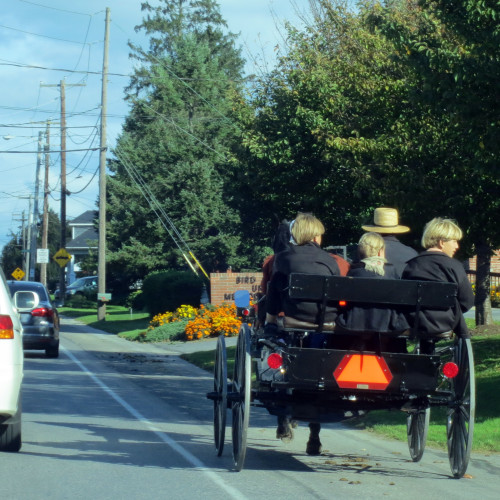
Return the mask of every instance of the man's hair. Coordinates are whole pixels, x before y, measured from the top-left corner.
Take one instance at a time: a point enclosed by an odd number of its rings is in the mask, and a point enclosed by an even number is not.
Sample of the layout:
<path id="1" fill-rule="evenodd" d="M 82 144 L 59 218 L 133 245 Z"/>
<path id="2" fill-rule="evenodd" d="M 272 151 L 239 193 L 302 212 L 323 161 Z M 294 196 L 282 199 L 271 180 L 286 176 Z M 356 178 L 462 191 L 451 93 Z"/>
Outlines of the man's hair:
<path id="1" fill-rule="evenodd" d="M 423 248 L 428 249 L 437 246 L 440 241 L 461 240 L 463 236 L 463 232 L 454 220 L 437 217 L 427 223 L 424 229 L 421 242 Z"/>
<path id="2" fill-rule="evenodd" d="M 299 245 L 303 245 L 313 240 L 316 236 L 323 235 L 325 231 L 324 225 L 315 217 L 309 213 L 299 213 L 293 222 L 291 229 L 291 233 L 296 244 Z"/>
<path id="3" fill-rule="evenodd" d="M 380 234 L 373 232 L 367 232 L 362 235 L 359 241 L 358 245 L 358 249 L 359 255 L 361 259 L 369 257 L 377 256 L 380 250 L 385 247 L 385 242 L 383 238 Z"/>

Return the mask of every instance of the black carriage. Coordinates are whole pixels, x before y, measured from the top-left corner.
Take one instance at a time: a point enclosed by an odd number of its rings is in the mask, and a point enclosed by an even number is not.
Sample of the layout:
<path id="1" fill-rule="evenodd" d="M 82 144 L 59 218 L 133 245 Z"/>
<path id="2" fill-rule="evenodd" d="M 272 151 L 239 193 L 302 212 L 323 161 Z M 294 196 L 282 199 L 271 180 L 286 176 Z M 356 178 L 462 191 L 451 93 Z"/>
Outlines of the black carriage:
<path id="1" fill-rule="evenodd" d="M 228 380 L 226 352 L 224 337 L 219 337 L 215 357 L 214 391 L 206 395 L 214 402 L 214 435 L 217 454 L 221 455 L 224 447 L 227 410 L 232 413 L 232 447 L 235 470 L 242 470 L 245 459 L 250 410 L 251 406 L 263 406 L 273 416 L 288 416 L 295 420 L 310 422 L 332 422 L 359 415 L 374 409 L 402 410 L 407 413 L 407 435 L 411 459 L 416 462 L 421 459 L 425 448 L 431 407 L 445 407 L 448 455 L 453 476 L 458 479 L 466 473 L 471 450 L 475 409 L 475 390 L 473 356 L 470 339 L 455 337 L 451 331 L 425 339 L 418 331 L 418 319 L 411 330 L 395 334 L 388 343 L 385 334 L 375 333 L 359 335 L 355 332 L 339 332 L 320 321 L 318 325 L 303 324 L 287 325 L 277 335 L 265 336 L 262 328 L 256 328 L 252 319 L 252 310 L 239 303 L 239 311 L 249 314 L 247 322 L 243 322 L 238 335 L 233 376 Z M 360 304 L 403 309 L 418 314 L 421 309 L 446 309 L 456 306 L 457 286 L 451 283 L 380 279 L 375 289 L 371 279 L 299 274 L 291 274 L 288 293 L 292 299 L 342 307 Z M 321 334 L 326 339 L 321 348 L 310 347 L 312 338 Z M 401 353 L 387 346 L 405 346 Z M 252 383 L 252 370 L 256 377 Z"/>

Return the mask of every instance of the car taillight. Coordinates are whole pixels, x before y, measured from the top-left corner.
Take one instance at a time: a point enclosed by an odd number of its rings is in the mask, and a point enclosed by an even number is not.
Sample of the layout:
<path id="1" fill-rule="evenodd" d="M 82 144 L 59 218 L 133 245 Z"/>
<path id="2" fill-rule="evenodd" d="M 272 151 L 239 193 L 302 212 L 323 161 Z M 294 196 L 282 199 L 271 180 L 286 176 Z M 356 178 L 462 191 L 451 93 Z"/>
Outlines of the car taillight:
<path id="1" fill-rule="evenodd" d="M 0 339 L 13 339 L 14 337 L 13 323 L 11 317 L 9 316 L 4 315 L 0 315 Z"/>
<path id="2" fill-rule="evenodd" d="M 37 308 L 31 311 L 31 315 L 37 317 L 42 317 L 53 318 L 54 312 L 52 309 L 41 307 L 42 308 Z"/>
<path id="3" fill-rule="evenodd" d="M 347 306 L 347 302 L 343 300 L 340 300 L 339 302 L 339 306 L 341 307 L 345 307 Z"/>

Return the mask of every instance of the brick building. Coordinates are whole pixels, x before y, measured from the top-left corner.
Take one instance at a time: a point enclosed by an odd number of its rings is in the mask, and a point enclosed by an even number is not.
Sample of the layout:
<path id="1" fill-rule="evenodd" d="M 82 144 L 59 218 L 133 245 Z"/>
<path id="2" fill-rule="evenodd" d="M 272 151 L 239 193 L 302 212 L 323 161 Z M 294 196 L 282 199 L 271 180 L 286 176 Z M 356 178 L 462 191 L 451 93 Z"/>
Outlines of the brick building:
<path id="1" fill-rule="evenodd" d="M 491 273 L 500 273 L 500 250 L 496 250 L 494 254 L 491 258 L 490 274 Z M 474 257 L 470 258 L 469 261 L 470 270 L 476 271 L 475 270 L 477 269 L 476 264 L 477 259 L 475 255 Z"/>

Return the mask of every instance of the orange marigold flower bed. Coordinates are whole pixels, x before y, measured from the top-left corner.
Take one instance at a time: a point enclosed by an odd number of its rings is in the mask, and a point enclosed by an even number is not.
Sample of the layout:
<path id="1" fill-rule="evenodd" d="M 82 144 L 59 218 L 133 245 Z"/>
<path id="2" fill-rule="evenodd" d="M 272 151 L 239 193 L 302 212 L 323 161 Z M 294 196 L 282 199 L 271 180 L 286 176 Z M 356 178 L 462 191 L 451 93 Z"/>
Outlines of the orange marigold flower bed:
<path id="1" fill-rule="evenodd" d="M 236 308 L 234 305 L 224 304 L 220 306 L 201 307 L 198 311 L 197 317 L 188 323 L 185 330 L 187 340 L 195 340 L 207 337 L 213 337 L 221 335 L 228 336 L 233 336 L 238 334 L 241 322 L 236 316 Z"/>

